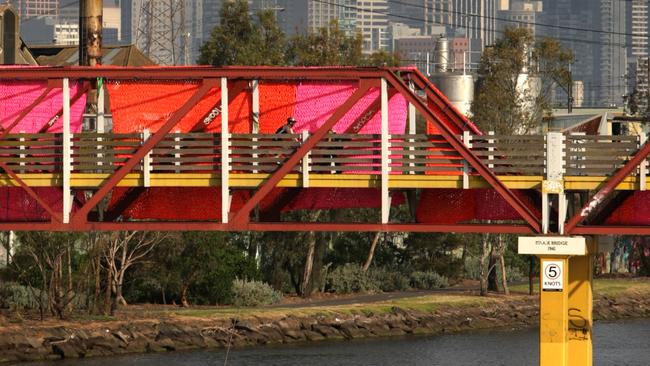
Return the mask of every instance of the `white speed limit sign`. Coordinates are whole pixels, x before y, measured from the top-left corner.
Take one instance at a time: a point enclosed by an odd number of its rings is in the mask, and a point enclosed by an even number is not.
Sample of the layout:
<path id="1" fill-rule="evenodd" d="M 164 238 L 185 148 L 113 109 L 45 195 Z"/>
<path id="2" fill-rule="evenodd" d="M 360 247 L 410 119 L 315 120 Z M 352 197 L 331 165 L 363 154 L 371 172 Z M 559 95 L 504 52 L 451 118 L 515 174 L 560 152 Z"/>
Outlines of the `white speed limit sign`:
<path id="1" fill-rule="evenodd" d="M 564 266 L 564 261 L 559 261 L 546 260 L 542 262 L 542 291 L 563 291 Z"/>

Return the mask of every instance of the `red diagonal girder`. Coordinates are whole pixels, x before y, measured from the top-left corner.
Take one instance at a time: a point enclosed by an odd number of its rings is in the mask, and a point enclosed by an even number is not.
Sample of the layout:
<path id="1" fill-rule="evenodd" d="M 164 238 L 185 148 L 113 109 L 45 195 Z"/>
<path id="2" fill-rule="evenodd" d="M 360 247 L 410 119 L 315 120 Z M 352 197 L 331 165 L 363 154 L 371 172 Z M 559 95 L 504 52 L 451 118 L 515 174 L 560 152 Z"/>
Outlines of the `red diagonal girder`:
<path id="1" fill-rule="evenodd" d="M 9 176 L 18 182 L 22 189 L 26 191 L 28 195 L 34 199 L 39 205 L 49 213 L 54 220 L 61 222 L 61 215 L 55 212 L 47 203 L 42 200 L 34 190 L 30 187 L 14 172 L 4 162 L 0 162 L 0 168 L 4 170 Z"/>
<path id="2" fill-rule="evenodd" d="M 461 130 L 471 129 L 471 132 L 479 134 L 482 133 L 458 111 L 451 104 L 448 100 L 446 100 L 430 81 L 417 69 L 404 71 L 398 69 L 394 69 L 395 71 L 407 73 L 416 86 L 424 91 L 428 98 L 430 100 Z"/>
<path id="3" fill-rule="evenodd" d="M 379 95 L 360 115 L 346 130 L 344 133 L 347 134 L 353 134 L 357 133 L 372 119 L 374 115 L 380 111 L 381 107 L 381 95 Z M 389 101 L 396 93 L 392 88 L 388 94 Z"/>
<path id="4" fill-rule="evenodd" d="M 236 83 L 232 86 L 229 86 L 228 95 L 228 103 L 229 105 L 247 88 L 239 84 L 241 83 Z M 212 111 L 213 110 L 209 110 L 206 114 L 202 116 L 198 122 L 190 129 L 190 132 L 199 132 L 205 130 L 205 128 L 209 126 L 209 124 L 206 125 L 204 122 L 205 118 L 209 116 Z M 221 102 L 220 100 L 216 102 L 215 107 L 221 109 Z M 221 117 L 217 116 L 211 122 Z"/>
<path id="5" fill-rule="evenodd" d="M 378 80 L 361 79 L 357 90 L 340 106 L 336 110 L 329 119 L 298 148 L 263 184 L 235 215 L 232 220 L 233 226 L 242 226 L 249 222 L 250 218 L 250 213 L 253 209 L 280 181 L 287 174 L 298 164 L 301 160 L 332 128 L 358 101 L 362 99 L 370 88 L 377 85 Z"/>
<path id="6" fill-rule="evenodd" d="M 78 222 L 83 222 L 87 221 L 87 214 L 137 165 L 143 159 L 148 152 L 152 150 L 179 121 L 212 89 L 218 86 L 217 78 L 210 78 L 204 80 L 201 86 L 188 101 L 183 104 L 177 111 L 172 114 L 165 124 L 146 141 L 142 145 L 123 166 L 106 179 L 95 194 L 81 207 L 73 217 L 71 221 Z"/>
<path id="7" fill-rule="evenodd" d="M 650 155 L 650 142 L 646 142 L 637 152 L 632 159 L 631 159 L 603 184 L 596 194 L 583 206 L 581 210 L 570 219 L 565 227 L 565 232 L 568 234 L 572 234 L 576 228 L 586 217 L 599 208 L 601 204 L 614 189 L 634 170 Z"/>
<path id="8" fill-rule="evenodd" d="M 522 217 L 531 227 L 536 232 L 541 232 L 541 226 L 539 221 L 522 201 L 497 178 L 496 176 L 445 124 L 438 120 L 435 116 L 422 101 L 413 94 L 400 78 L 398 78 L 391 70 L 385 69 L 385 76 L 391 86 L 395 88 L 428 119 L 435 123 L 439 129 L 440 133 L 451 146 L 488 182 Z"/>

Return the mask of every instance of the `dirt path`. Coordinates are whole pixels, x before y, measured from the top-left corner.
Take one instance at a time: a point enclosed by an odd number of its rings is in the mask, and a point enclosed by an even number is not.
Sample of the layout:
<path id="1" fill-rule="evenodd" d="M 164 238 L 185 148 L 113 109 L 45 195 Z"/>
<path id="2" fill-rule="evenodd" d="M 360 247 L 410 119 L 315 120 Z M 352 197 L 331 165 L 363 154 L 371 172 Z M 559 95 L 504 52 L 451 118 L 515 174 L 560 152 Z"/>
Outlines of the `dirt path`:
<path id="1" fill-rule="evenodd" d="M 465 294 L 469 295 L 478 293 L 478 289 L 474 286 L 459 286 L 450 288 L 431 290 L 419 290 L 383 293 L 363 294 L 356 294 L 320 297 L 306 299 L 298 298 L 290 298 L 281 303 L 269 306 L 266 308 L 302 308 L 317 307 L 346 305 L 362 303 L 369 303 L 380 302 L 439 294 Z"/>

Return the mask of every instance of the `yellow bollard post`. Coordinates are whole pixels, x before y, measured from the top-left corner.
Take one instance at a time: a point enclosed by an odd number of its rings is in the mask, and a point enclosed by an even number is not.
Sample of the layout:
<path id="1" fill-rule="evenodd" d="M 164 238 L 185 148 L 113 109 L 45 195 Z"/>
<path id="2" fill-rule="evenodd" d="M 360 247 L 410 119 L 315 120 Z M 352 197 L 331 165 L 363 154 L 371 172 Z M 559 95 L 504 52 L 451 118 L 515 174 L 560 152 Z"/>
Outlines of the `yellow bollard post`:
<path id="1" fill-rule="evenodd" d="M 569 259 L 568 318 L 569 366 L 592 366 L 592 337 L 593 315 L 593 292 L 592 288 L 593 280 L 593 256 L 596 252 L 596 243 L 592 239 L 587 246 L 588 255 L 580 256 L 574 256 Z"/>
<path id="2" fill-rule="evenodd" d="M 540 366 L 591 366 L 592 358 L 592 336 L 591 332 L 592 322 L 592 268 L 593 262 L 591 254 L 595 253 L 595 241 L 591 239 L 589 246 L 585 237 L 562 237 L 543 236 L 539 237 L 518 237 L 518 250 L 519 254 L 537 255 L 540 259 Z"/>
<path id="3" fill-rule="evenodd" d="M 569 366 L 568 337 L 568 312 L 569 256 L 540 256 L 540 366 Z"/>

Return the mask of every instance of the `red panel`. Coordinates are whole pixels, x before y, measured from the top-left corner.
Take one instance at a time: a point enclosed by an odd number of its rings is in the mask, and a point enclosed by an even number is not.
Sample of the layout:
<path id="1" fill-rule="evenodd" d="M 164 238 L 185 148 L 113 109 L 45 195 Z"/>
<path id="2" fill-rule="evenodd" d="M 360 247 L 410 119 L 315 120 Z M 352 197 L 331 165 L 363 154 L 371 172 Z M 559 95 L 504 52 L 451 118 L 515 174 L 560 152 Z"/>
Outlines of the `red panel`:
<path id="1" fill-rule="evenodd" d="M 354 188 L 308 188 L 301 191 L 288 205 L 284 207 L 283 211 L 310 209 L 314 210 L 321 209 L 362 208 L 381 208 L 381 189 L 367 188 L 362 189 Z M 400 192 L 392 192 L 392 206 L 398 206 L 405 202 L 404 195 Z"/>
<path id="2" fill-rule="evenodd" d="M 605 221 L 605 224 L 610 225 L 629 225 L 633 226 L 642 225 L 650 225 L 650 206 L 648 203 L 650 200 L 650 191 L 636 191 L 625 199 L 622 204 L 613 211 Z"/>
<path id="3" fill-rule="evenodd" d="M 131 202 L 126 202 L 126 207 L 122 213 L 123 218 L 139 220 L 172 220 L 195 221 L 221 220 L 221 187 L 153 187 L 145 189 Z M 232 193 L 231 209 L 237 211 L 251 195 L 250 191 L 244 190 L 237 190 Z M 274 201 L 282 194 L 283 189 L 275 189 L 260 203 L 260 210 L 264 211 L 273 205 Z M 129 188 L 117 187 L 113 192 L 109 206 L 109 210 L 115 209 L 124 195 L 128 192 Z"/>
<path id="4" fill-rule="evenodd" d="M 155 132 L 200 88 L 200 82 L 147 81 L 138 80 L 136 81 L 127 81 L 111 82 L 107 84 L 113 118 L 113 132 L 118 133 L 140 132 L 145 129 Z M 196 126 L 208 122 L 200 129 L 209 132 L 221 132 L 221 120 L 220 115 L 210 119 L 204 120 L 215 108 L 221 109 L 221 93 L 219 88 L 213 88 L 176 126 L 172 131 L 188 132 L 194 130 Z M 247 82 L 243 81 L 229 82 L 229 131 L 235 133 L 250 133 L 251 96 L 246 91 Z"/>
<path id="5" fill-rule="evenodd" d="M 423 223 L 448 224 L 454 224 L 476 220 L 521 220 L 521 216 L 493 189 L 471 189 L 467 190 L 449 189 L 424 189 L 422 193 L 417 212 L 417 221 Z M 531 199 L 521 190 L 514 190 L 515 194 L 526 204 L 536 217 L 541 217 Z"/>
<path id="6" fill-rule="evenodd" d="M 272 134 L 280 127 L 285 124 L 287 119 L 295 114 L 296 90 L 296 85 L 292 83 L 266 82 L 260 82 L 259 87 L 260 117 L 259 133 Z"/>
<path id="7" fill-rule="evenodd" d="M 43 221 L 50 220 L 50 214 L 33 199 L 25 190 L 20 187 L 0 187 L 0 221 Z M 62 192 L 60 188 L 52 187 L 32 187 L 33 190 L 43 202 L 50 206 L 54 211 L 62 213 Z M 78 207 L 77 202 L 83 199 L 83 194 L 77 194 L 73 204 L 72 211 L 75 212 Z"/>

